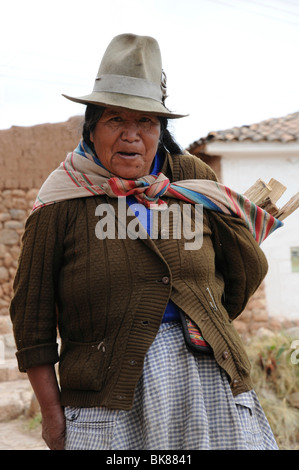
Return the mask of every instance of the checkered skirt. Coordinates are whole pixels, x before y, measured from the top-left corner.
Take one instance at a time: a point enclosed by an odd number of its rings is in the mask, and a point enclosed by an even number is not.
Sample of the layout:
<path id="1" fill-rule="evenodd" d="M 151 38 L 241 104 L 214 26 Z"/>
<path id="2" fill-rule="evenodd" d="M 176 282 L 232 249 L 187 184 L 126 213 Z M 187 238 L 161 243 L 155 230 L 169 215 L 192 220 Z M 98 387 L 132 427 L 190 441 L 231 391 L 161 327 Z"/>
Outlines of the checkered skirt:
<path id="1" fill-rule="evenodd" d="M 277 445 L 267 420 L 254 391 L 247 392 L 233 397 L 225 372 L 220 368 L 212 357 L 203 355 L 195 358 L 186 348 L 180 322 L 162 323 L 158 333 L 145 358 L 143 373 L 136 390 L 133 408 L 128 411 L 107 409 L 103 407 L 87 408 L 65 407 L 65 413 L 67 426 L 65 450 L 72 450 L 209 450 L 254 450 L 277 449 Z"/>

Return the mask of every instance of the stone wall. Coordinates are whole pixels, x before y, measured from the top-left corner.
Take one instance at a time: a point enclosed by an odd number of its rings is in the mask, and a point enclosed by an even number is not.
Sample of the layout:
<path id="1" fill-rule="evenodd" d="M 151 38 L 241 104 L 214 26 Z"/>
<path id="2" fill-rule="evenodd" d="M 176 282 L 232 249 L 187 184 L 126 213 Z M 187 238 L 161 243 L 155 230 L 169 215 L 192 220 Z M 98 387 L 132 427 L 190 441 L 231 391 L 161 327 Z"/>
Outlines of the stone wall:
<path id="1" fill-rule="evenodd" d="M 17 265 L 25 222 L 32 208 L 39 188 L 50 172 L 54 170 L 66 156 L 67 152 L 72 151 L 77 145 L 81 135 L 82 117 L 74 117 L 63 123 L 38 125 L 31 127 L 13 127 L 7 130 L 0 131 L 0 265 L 0 345 L 4 351 L 6 360 L 14 356 L 15 348 L 9 314 L 9 306 L 12 293 L 12 287 Z M 0 363 L 2 359 L 0 350 Z"/>

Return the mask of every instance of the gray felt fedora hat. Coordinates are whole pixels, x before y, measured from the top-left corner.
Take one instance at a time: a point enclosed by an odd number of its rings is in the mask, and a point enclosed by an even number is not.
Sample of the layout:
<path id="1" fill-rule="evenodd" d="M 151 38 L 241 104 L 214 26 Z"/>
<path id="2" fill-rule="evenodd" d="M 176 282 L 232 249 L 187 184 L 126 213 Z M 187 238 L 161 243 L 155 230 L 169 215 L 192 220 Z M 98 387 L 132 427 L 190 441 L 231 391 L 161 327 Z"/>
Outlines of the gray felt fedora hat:
<path id="1" fill-rule="evenodd" d="M 95 81 L 93 91 L 88 95 L 77 97 L 72 97 L 64 94 L 63 96 L 72 101 L 84 104 L 93 104 L 101 106 L 122 108 L 155 114 L 159 116 L 164 116 L 170 118 L 179 118 L 187 116 L 185 115 L 173 113 L 167 109 L 164 103 L 166 96 L 166 77 L 162 69 L 162 63 L 160 49 L 157 41 L 153 38 L 146 36 L 140 36 L 132 34 L 121 34 L 112 39 L 105 52 L 100 65 Z"/>

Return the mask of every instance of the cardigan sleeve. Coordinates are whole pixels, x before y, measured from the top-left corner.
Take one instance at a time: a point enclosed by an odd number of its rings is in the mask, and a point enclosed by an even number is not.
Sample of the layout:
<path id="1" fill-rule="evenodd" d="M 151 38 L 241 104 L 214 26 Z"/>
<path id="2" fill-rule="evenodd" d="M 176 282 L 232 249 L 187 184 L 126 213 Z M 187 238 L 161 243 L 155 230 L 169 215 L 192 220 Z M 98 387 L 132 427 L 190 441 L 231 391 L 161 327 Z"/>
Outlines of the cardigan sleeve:
<path id="1" fill-rule="evenodd" d="M 223 300 L 224 305 L 231 319 L 235 319 L 244 309 L 249 299 L 261 284 L 268 270 L 268 265 L 266 257 L 246 225 L 244 221 L 236 217 L 220 214 L 210 210 L 209 216 L 212 232 L 212 236 L 215 255 L 215 268 L 222 274 L 225 284 L 225 288 Z"/>
<path id="2" fill-rule="evenodd" d="M 29 216 L 25 226 L 18 266 L 13 287 L 13 295 L 10 307 L 10 313 L 17 350 L 16 354 L 20 371 L 25 372 L 28 368 L 38 365 L 58 362 L 58 350 L 56 330 L 57 323 L 56 312 L 56 290 L 60 265 L 63 253 L 63 236 L 66 217 L 62 210 L 65 206 L 64 202 L 41 208 Z"/>

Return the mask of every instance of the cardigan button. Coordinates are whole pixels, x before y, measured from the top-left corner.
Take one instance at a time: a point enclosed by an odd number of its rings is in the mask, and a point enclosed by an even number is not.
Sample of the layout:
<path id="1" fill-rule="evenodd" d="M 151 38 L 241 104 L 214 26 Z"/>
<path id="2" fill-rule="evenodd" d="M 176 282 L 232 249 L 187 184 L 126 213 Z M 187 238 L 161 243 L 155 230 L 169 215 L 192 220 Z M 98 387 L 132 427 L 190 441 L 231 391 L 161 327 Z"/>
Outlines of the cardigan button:
<path id="1" fill-rule="evenodd" d="M 162 279 L 162 283 L 166 285 L 169 284 L 170 280 L 171 279 L 167 276 L 163 276 Z"/>
<path id="2" fill-rule="evenodd" d="M 234 388 L 238 385 L 239 381 L 240 380 L 234 379 L 236 380 L 233 380 L 232 384 L 232 388 Z"/>
<path id="3" fill-rule="evenodd" d="M 135 366 L 137 363 L 138 362 L 134 360 L 130 360 L 129 363 L 131 366 Z"/>
<path id="4" fill-rule="evenodd" d="M 229 355 L 227 351 L 225 351 L 222 353 L 222 357 L 225 361 L 227 359 Z"/>

